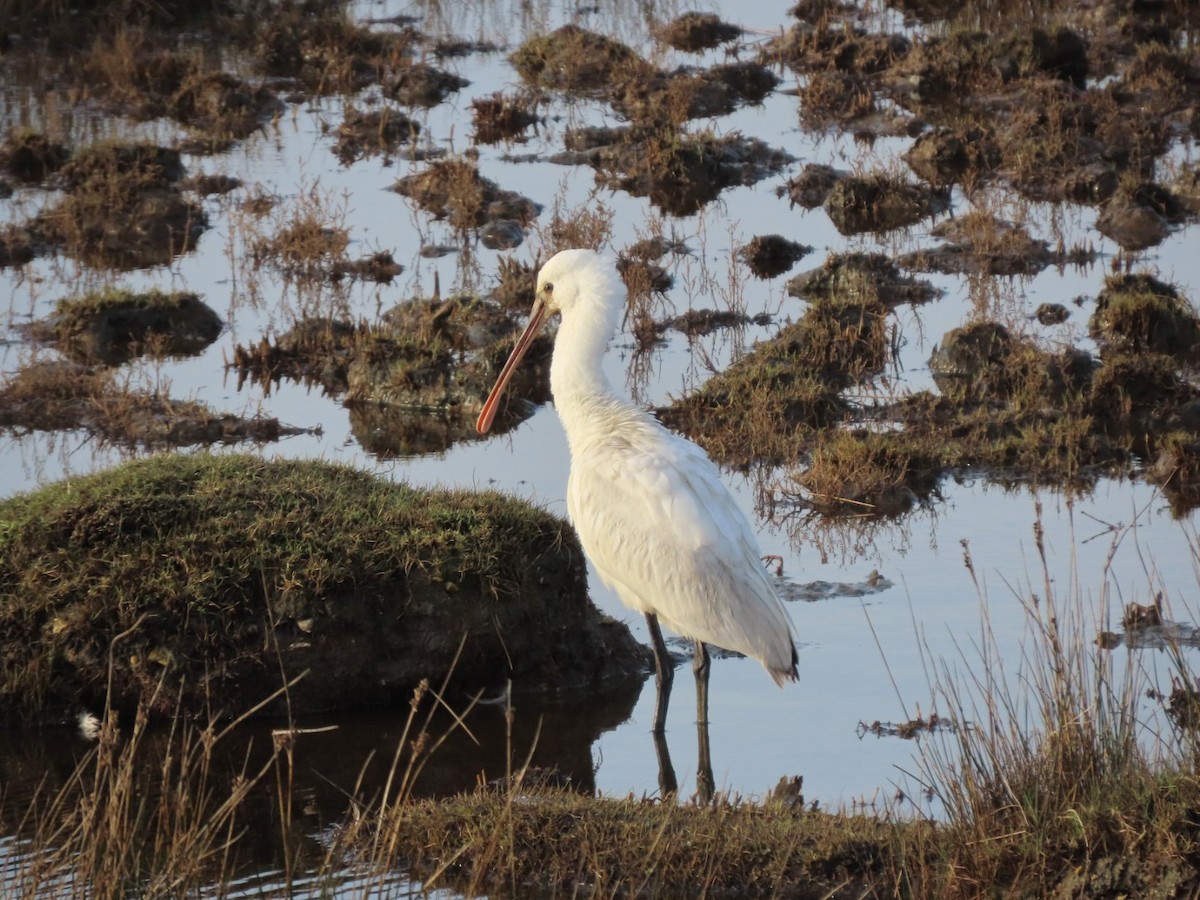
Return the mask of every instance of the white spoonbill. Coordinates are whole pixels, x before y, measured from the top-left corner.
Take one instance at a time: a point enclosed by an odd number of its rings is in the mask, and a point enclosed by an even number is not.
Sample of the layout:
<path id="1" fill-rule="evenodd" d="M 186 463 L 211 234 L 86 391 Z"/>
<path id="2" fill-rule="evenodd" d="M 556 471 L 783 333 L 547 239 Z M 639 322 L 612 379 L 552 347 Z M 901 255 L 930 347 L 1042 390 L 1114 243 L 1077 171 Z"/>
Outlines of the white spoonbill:
<path id="1" fill-rule="evenodd" d="M 488 432 L 509 379 L 544 322 L 554 313 L 562 313 L 549 372 L 554 403 L 572 452 L 566 507 L 583 547 L 603 581 L 617 592 L 624 604 L 645 615 L 654 646 L 658 690 L 653 732 L 663 734 L 673 670 L 659 623 L 695 641 L 698 724 L 707 725 L 708 643 L 758 659 L 778 685 L 797 678 L 797 656 L 790 621 L 763 567 L 756 536 L 709 457 L 697 445 L 663 427 L 652 415 L 615 394 L 602 370 L 602 360 L 625 307 L 626 292 L 612 260 L 586 248 L 558 252 L 540 269 L 531 316 L 481 410 L 476 429 Z"/>

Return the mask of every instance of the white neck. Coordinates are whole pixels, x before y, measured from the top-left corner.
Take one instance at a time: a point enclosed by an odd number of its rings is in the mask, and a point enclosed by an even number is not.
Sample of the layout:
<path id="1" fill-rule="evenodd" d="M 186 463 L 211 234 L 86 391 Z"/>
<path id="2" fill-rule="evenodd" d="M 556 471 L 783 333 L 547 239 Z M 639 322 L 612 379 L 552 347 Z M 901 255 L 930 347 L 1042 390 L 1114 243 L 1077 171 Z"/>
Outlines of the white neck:
<path id="1" fill-rule="evenodd" d="M 557 335 L 551 364 L 550 379 L 555 407 L 573 451 L 592 436 L 607 432 L 614 416 L 638 412 L 630 402 L 615 393 L 604 372 L 602 362 L 610 341 L 616 331 L 617 304 L 589 303 L 575 306 L 569 316 L 564 316 Z"/>

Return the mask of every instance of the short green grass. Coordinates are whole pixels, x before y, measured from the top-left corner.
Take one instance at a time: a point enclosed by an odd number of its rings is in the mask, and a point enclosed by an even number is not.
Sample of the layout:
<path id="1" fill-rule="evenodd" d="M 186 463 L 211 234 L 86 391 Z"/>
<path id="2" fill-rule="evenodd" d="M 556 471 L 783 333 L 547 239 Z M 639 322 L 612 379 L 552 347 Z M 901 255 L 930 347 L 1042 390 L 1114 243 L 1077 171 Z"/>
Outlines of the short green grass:
<path id="1" fill-rule="evenodd" d="M 467 635 L 458 673 L 470 680 L 523 672 L 530 680 L 584 681 L 607 667 L 607 653 L 638 671 L 643 660 L 627 629 L 604 621 L 587 600 L 582 552 L 564 521 L 501 493 L 416 489 L 343 466 L 311 461 L 267 461 L 251 455 L 197 454 L 155 456 L 88 477 L 72 479 L 0 503 L 0 710 L 38 716 L 53 715 L 74 703 L 101 702 L 110 689 L 121 706 L 155 695 L 161 678 L 184 691 L 184 705 L 203 706 L 210 694 L 236 715 L 278 684 L 281 669 L 317 668 L 310 705 L 349 705 L 357 694 L 367 703 L 446 671 Z"/>

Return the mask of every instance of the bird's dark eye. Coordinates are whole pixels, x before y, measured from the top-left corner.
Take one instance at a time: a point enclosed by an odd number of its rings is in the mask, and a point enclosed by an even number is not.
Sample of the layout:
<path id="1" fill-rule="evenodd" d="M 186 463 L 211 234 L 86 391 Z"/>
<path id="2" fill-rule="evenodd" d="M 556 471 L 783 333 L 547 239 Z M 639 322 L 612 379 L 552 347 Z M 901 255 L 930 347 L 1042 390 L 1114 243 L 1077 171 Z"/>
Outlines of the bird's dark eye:
<path id="1" fill-rule="evenodd" d="M 545 283 L 542 287 L 542 291 L 547 294 L 553 294 L 553 283 Z"/>

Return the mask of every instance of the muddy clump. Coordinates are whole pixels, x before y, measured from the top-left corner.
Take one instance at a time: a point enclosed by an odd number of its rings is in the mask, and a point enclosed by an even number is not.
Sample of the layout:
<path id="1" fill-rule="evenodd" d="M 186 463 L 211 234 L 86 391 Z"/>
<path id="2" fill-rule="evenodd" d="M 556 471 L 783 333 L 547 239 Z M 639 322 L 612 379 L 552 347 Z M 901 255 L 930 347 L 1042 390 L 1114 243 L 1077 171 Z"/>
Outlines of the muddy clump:
<path id="1" fill-rule="evenodd" d="M 642 128 L 664 128 L 677 127 L 692 119 L 722 117 L 734 111 L 738 104 L 738 97 L 723 81 L 710 77 L 707 73 L 682 70 L 674 73 L 657 73 L 651 77 L 628 81 L 619 86 L 614 86 L 610 103 L 618 114 Z"/>
<path id="2" fill-rule="evenodd" d="M 750 242 L 739 249 L 738 254 L 746 263 L 754 276 L 763 279 L 772 278 L 789 271 L 799 260 L 812 251 L 813 247 L 789 240 L 779 235 L 756 235 Z"/>
<path id="3" fill-rule="evenodd" d="M 287 220 L 282 222 L 273 234 L 257 239 L 250 248 L 252 257 L 256 264 L 272 266 L 288 278 L 304 280 L 335 280 L 334 271 L 343 271 L 338 277 L 345 277 L 343 267 L 349 263 L 345 253 L 351 242 L 346 228 L 330 226 L 323 217 L 310 210 L 302 209 L 297 211 Z"/>
<path id="4" fill-rule="evenodd" d="M 645 132 L 626 131 L 620 141 L 596 148 L 587 160 L 596 170 L 596 183 L 625 191 L 636 197 L 646 197 L 666 215 L 691 216 L 719 196 L 722 190 L 735 185 L 751 185 L 779 171 L 793 160 L 787 153 L 772 148 L 759 140 L 734 133 L 722 136 L 707 132 L 691 134 L 652 129 Z"/>
<path id="5" fill-rule="evenodd" d="M 457 229 L 468 231 L 493 221 L 510 218 L 525 227 L 541 213 L 541 206 L 513 191 L 504 190 L 480 174 L 476 165 L 464 158 L 433 162 L 425 171 L 401 178 L 391 189 L 439 219 L 446 219 Z"/>
<path id="6" fill-rule="evenodd" d="M 613 85 L 609 93 L 609 99 L 615 111 L 643 129 L 654 127 L 677 127 L 692 119 L 721 117 L 730 113 L 743 104 L 758 104 L 777 86 L 778 79 L 773 72 L 756 62 L 742 61 L 697 70 L 685 68 L 670 72 L 657 72 L 653 75 Z"/>
<path id="7" fill-rule="evenodd" d="M 516 316 L 475 297 L 464 295 L 442 300 L 416 300 L 403 303 L 384 315 L 383 326 L 370 332 L 357 346 L 347 369 L 347 403 L 375 403 L 429 412 L 455 414 L 471 426 L 514 344 L 519 328 Z M 514 375 L 505 409 L 549 400 L 547 368 L 553 339 L 539 334 L 527 354 L 528 365 Z M 502 409 L 501 426 L 509 418 Z"/>
<path id="8" fill-rule="evenodd" d="M 309 432 L 284 425 L 273 417 L 246 417 L 217 413 L 199 402 L 173 400 L 164 394 L 133 391 L 119 385 L 111 371 L 61 361 L 49 363 L 36 362 L 18 371 L 0 389 L 0 427 L 16 432 L 84 430 L 108 444 L 149 449 L 250 441 L 262 443 L 278 440 L 281 436 Z"/>
<path id="9" fill-rule="evenodd" d="M 235 348 L 231 365 L 241 382 L 251 378 L 269 388 L 283 378 L 320 386 L 327 395 L 343 398 L 366 448 L 393 456 L 444 450 L 456 441 L 481 439 L 473 425 L 521 329 L 521 318 L 528 310 L 532 290 L 519 293 L 512 307 L 506 308 L 496 301 L 463 294 L 446 299 L 412 299 L 384 313 L 378 324 L 322 319 L 304 319 L 278 337 Z M 535 339 L 527 354 L 528 364 L 516 371 L 492 432 L 511 429 L 549 399 L 549 359 L 554 339 L 544 334 Z"/>
<path id="10" fill-rule="evenodd" d="M 1121 187 L 1104 202 L 1095 224 L 1097 231 L 1114 241 L 1125 250 L 1137 251 L 1158 245 L 1170 234 L 1173 225 L 1181 224 L 1187 217 L 1186 207 L 1168 188 L 1152 183 L 1143 183 L 1129 187 Z"/>
<path id="11" fill-rule="evenodd" d="M 336 130 L 336 139 L 334 151 L 343 165 L 349 165 L 359 160 L 377 155 L 392 155 L 404 144 L 413 142 L 420 135 L 420 125 L 399 110 L 385 107 L 364 111 L 348 105 L 342 122 Z"/>
<path id="12" fill-rule="evenodd" d="M 698 441 L 720 462 L 743 467 L 756 460 L 785 461 L 795 459 L 814 434 L 838 424 L 850 409 L 840 391 L 879 372 L 888 359 L 887 308 L 878 300 L 814 300 L 801 320 L 782 329 L 777 336 L 756 346 L 749 354 L 705 383 L 700 390 L 658 411 L 664 421 Z"/>
<path id="13" fill-rule="evenodd" d="M 512 256 L 503 256 L 498 259 L 497 274 L 497 284 L 489 295 L 501 308 L 519 315 L 527 314 L 532 305 L 536 289 L 536 270 L 533 265 L 519 260 Z"/>
<path id="14" fill-rule="evenodd" d="M 937 486 L 936 467 L 915 458 L 909 450 L 872 431 L 838 431 L 811 450 L 805 468 L 791 477 L 792 487 L 807 508 L 824 516 L 901 516 L 930 496 Z"/>
<path id="15" fill-rule="evenodd" d="M 21 266 L 33 260 L 41 249 L 31 228 L 17 225 L 0 228 L 0 267 Z"/>
<path id="16" fill-rule="evenodd" d="M 1133 63 L 1141 53 L 1118 59 L 1091 51 L 1089 40 L 1105 41 L 1103 29 L 1089 30 L 1088 38 L 1066 26 L 1054 28 L 1014 28 L 997 32 L 964 30 L 945 36 L 926 36 L 914 43 L 912 53 L 869 79 L 865 94 L 886 97 L 923 117 L 930 127 L 909 150 L 908 162 L 919 175 L 935 184 L 974 184 L 1002 177 L 1030 199 L 1100 204 L 1109 199 L 1125 176 L 1142 180 L 1151 175 L 1155 158 L 1165 152 L 1178 122 L 1194 119 L 1195 93 L 1188 86 L 1188 65 L 1146 51 L 1144 64 Z M 1110 68 L 1108 80 L 1102 83 L 1089 77 L 1097 58 Z"/>
<path id="17" fill-rule="evenodd" d="M 659 418 L 670 427 L 684 433 L 705 448 L 721 464 L 743 468 L 758 462 L 781 462 L 795 459 L 807 438 L 820 429 L 833 427 L 847 415 L 848 407 L 838 391 L 825 383 L 821 378 L 794 365 L 786 353 L 757 350 L 705 384 L 700 390 L 657 411 Z"/>
<path id="18" fill-rule="evenodd" d="M 193 248 L 208 224 L 203 208 L 184 196 L 179 184 L 184 172 L 179 152 L 145 143 L 99 143 L 75 151 L 58 175 L 66 195 L 54 205 L 38 214 L 29 227 L 36 241 L 54 246 L 92 266 L 123 269 L 164 265 Z"/>
<path id="19" fill-rule="evenodd" d="M 379 251 L 354 260 L 339 260 L 334 262 L 330 270 L 330 277 L 335 283 L 344 279 L 382 284 L 391 284 L 394 279 L 404 271 L 404 266 L 396 262 L 391 251 Z"/>
<path id="20" fill-rule="evenodd" d="M 465 690 L 512 685 L 524 690 L 607 689 L 644 677 L 648 655 L 623 626 L 598 612 L 588 600 L 585 562 L 576 538 L 564 522 L 513 498 L 494 493 L 417 490 L 324 462 L 265 462 L 257 456 L 161 455 L 0 502 L 0 641 L 0 718 L 68 719 L 81 707 L 131 710 L 140 703 L 165 716 L 183 710 L 236 717 L 293 678 L 286 697 L 263 712 L 303 712 L 379 705 L 406 698 L 422 678 L 438 684 L 453 671 L 453 684 Z"/>
<path id="21" fill-rule="evenodd" d="M 778 85 L 778 78 L 768 65 L 756 60 L 743 60 L 700 69 L 684 67 L 666 72 L 640 57 L 633 49 L 615 40 L 570 24 L 550 33 L 529 39 L 509 58 L 520 75 L 532 87 L 572 93 L 584 93 L 607 100 L 617 113 L 644 131 L 675 129 L 692 119 L 724 116 L 744 103 L 757 104 Z"/>
<path id="22" fill-rule="evenodd" d="M 386 404 L 364 403 L 348 404 L 348 419 L 353 437 L 365 451 L 379 459 L 403 459 L 421 455 L 445 452 L 455 445 L 467 441 L 479 440 L 474 420 L 455 413 Z"/>
<path id="23" fill-rule="evenodd" d="M 223 174 L 216 174 L 200 173 L 181 180 L 179 184 L 182 189 L 204 197 L 227 194 L 244 186 L 243 181 L 236 177 Z"/>
<path id="24" fill-rule="evenodd" d="M 904 155 L 904 159 L 915 174 L 930 184 L 941 187 L 964 183 L 969 185 L 980 179 L 992 175 L 1000 160 L 999 150 L 992 135 L 983 128 L 973 126 L 960 131 L 940 128 L 921 135 Z"/>
<path id="25" fill-rule="evenodd" d="M 617 257 L 617 269 L 631 297 L 645 296 L 653 293 L 666 294 L 674 285 L 674 278 L 665 267 L 654 262 L 629 255 L 622 254 Z"/>
<path id="26" fill-rule="evenodd" d="M 867 176 L 847 176 L 834 184 L 824 201 L 824 208 L 838 231 L 845 236 L 868 232 L 884 232 L 907 226 L 949 209 L 949 195 L 940 190 L 907 182 L 882 174 Z"/>
<path id="27" fill-rule="evenodd" d="M 929 361 L 929 368 L 938 387 L 947 398 L 960 403 L 1039 403 L 1057 400 L 1061 403 L 1065 395 L 1076 397 L 1087 385 L 1095 366 L 1091 357 L 1081 351 L 1067 351 L 1061 356 L 1046 354 L 1036 348 L 1030 340 L 1012 335 L 1004 325 L 991 321 L 982 321 L 948 331 L 935 347 Z"/>
<path id="28" fill-rule="evenodd" d="M 1117 92 L 1092 89 L 1082 94 L 1058 82 L 1036 82 L 1025 88 L 1020 105 L 1015 108 L 1006 126 L 996 131 L 1007 179 L 1020 191 L 1031 199 L 1101 204 L 1115 193 L 1124 174 L 1144 178 L 1150 174 L 1154 158 L 1166 148 L 1167 133 L 1163 122 L 1147 115 L 1144 109 L 1130 107 Z"/>
<path id="29" fill-rule="evenodd" d="M 33 339 L 54 344 L 71 359 L 86 364 L 119 365 L 145 353 L 156 357 L 196 355 L 216 339 L 224 326 L 220 317 L 194 293 L 180 291 L 164 292 L 157 290 L 139 293 L 121 289 L 109 290 L 58 300 L 53 315 L 30 326 Z"/>
<path id="30" fill-rule="evenodd" d="M 740 27 L 723 21 L 716 14 L 693 12 L 689 12 L 653 29 L 652 33 L 655 38 L 678 50 L 696 53 L 711 49 L 738 39 L 744 33 Z"/>
<path id="31" fill-rule="evenodd" d="M 1187 497 L 1195 469 L 1185 456 L 1200 436 L 1200 393 L 1179 374 L 1175 360 L 1155 351 L 1105 352 L 1101 362 L 1075 347 L 1047 353 L 1028 337 L 1014 334 L 1000 323 L 984 320 L 947 332 L 928 363 L 942 396 L 919 392 L 880 407 L 875 416 L 903 427 L 886 431 L 885 439 L 928 466 L 934 478 L 967 467 L 984 468 L 992 477 L 1087 484 L 1102 474 L 1130 474 L 1138 458 L 1160 460 L 1149 477 L 1171 483 L 1175 498 Z"/>
<path id="32" fill-rule="evenodd" d="M 510 61 L 521 77 L 532 86 L 561 91 L 603 93 L 616 81 L 632 80 L 654 72 L 653 67 L 644 61 L 629 47 L 615 40 L 572 24 L 568 24 L 546 34 L 530 38 L 510 56 Z"/>
<path id="33" fill-rule="evenodd" d="M 1095 260 L 1095 251 L 1077 247 L 1069 251 L 1054 249 L 1045 241 L 1032 238 L 1024 226 L 997 219 L 984 211 L 974 211 L 965 215 L 939 223 L 930 234 L 945 241 L 941 246 L 905 254 L 896 261 L 899 266 L 914 271 L 983 276 L 999 276 L 1034 275 L 1051 265 L 1083 265 Z"/>
<path id="34" fill-rule="evenodd" d="M 1200 364 L 1200 318 L 1189 302 L 1172 286 L 1146 274 L 1108 276 L 1096 302 L 1096 308 L 1089 322 L 1089 333 L 1100 343 L 1106 352 L 1166 354 L 1192 365 Z"/>
<path id="35" fill-rule="evenodd" d="M 21 183 L 32 184 L 42 183 L 50 176 L 63 168 L 70 156 L 70 151 L 66 145 L 52 140 L 42 133 L 30 130 L 14 129 L 6 137 L 0 148 L 0 170 Z"/>
<path id="36" fill-rule="evenodd" d="M 667 320 L 663 323 L 664 327 L 679 331 L 690 339 L 698 338 L 720 330 L 741 328 L 751 324 L 764 326 L 770 323 L 770 318 L 765 313 L 752 317 L 740 312 L 732 310 L 692 309 Z"/>
<path id="37" fill-rule="evenodd" d="M 755 61 L 740 61 L 716 65 L 704 71 L 709 79 L 725 84 L 740 102 L 752 105 L 757 105 L 778 86 L 779 78 L 767 67 Z"/>
<path id="38" fill-rule="evenodd" d="M 284 378 L 310 385 L 320 385 L 327 395 L 337 396 L 345 393 L 348 388 L 346 371 L 358 343 L 367 334 L 368 326 L 335 319 L 305 319 L 297 323 L 273 340 L 263 337 L 256 345 L 235 346 L 231 368 L 237 372 L 239 391 L 247 379 L 252 379 L 268 388 Z"/>
<path id="39" fill-rule="evenodd" d="M 1169 432 L 1159 443 L 1156 456 L 1146 470 L 1146 481 L 1160 486 L 1169 503 L 1175 517 L 1184 518 L 1194 509 L 1200 506 L 1200 441 L 1197 437 L 1197 428 L 1189 432 Z M 1193 417 L 1200 410 L 1192 408 Z M 1200 634 L 1196 641 L 1200 644 Z"/>
<path id="40" fill-rule="evenodd" d="M 821 267 L 798 274 L 787 282 L 787 295 L 803 299 L 840 299 L 867 303 L 877 301 L 888 307 L 904 304 L 919 304 L 934 299 L 940 293 L 930 282 L 902 274 L 899 268 L 884 254 L 853 253 L 830 254 Z"/>
<path id="41" fill-rule="evenodd" d="M 668 255 L 679 256 L 689 256 L 693 252 L 686 242 L 678 238 L 661 235 L 653 235 L 639 240 L 625 248 L 623 255 L 633 258 L 649 261 L 657 261 Z"/>
<path id="42" fill-rule="evenodd" d="M 895 125 L 878 127 L 880 108 L 865 77 L 838 71 L 819 71 L 810 74 L 798 92 L 800 104 L 799 113 L 800 123 L 807 129 L 819 132 L 841 130 L 859 134 L 872 130 L 885 133 L 903 131 L 903 127 Z"/>
<path id="43" fill-rule="evenodd" d="M 319 95 L 355 92 L 371 85 L 384 83 L 391 72 L 408 64 L 419 35 L 411 26 L 387 32 L 376 30 L 358 22 L 344 5 L 325 0 L 310 3 L 273 6 L 270 15 L 258 16 L 245 38 L 257 69 L 264 74 L 297 80 L 306 92 Z"/>
<path id="44" fill-rule="evenodd" d="M 1194 417 L 1185 413 L 1198 395 L 1197 390 L 1179 374 L 1177 361 L 1165 355 L 1149 352 L 1105 354 L 1103 365 L 1093 375 L 1087 409 L 1095 419 L 1095 426 L 1114 438 L 1126 436 L 1129 444 L 1145 456 L 1152 457 L 1156 433 L 1175 426 L 1191 427 L 1196 433 L 1200 432 Z"/>
<path id="45" fill-rule="evenodd" d="M 1179 374 L 1177 361 L 1147 349 L 1132 352 L 1106 351 L 1101 361 L 1076 348 L 1048 351 L 996 321 L 981 320 L 949 331 L 937 345 L 928 364 L 940 393 L 922 391 L 871 404 L 855 414 L 856 428 L 813 429 L 791 450 L 797 507 L 826 515 L 895 515 L 927 500 L 948 473 L 981 469 L 994 479 L 1090 485 L 1101 475 L 1132 474 L 1139 458 L 1156 460 L 1147 477 L 1166 486 L 1174 508 L 1182 509 L 1197 496 L 1200 471 L 1191 454 L 1200 443 L 1200 392 Z M 821 380 L 852 376 L 872 376 L 869 340 L 848 361 L 829 353 Z M 848 323 L 833 319 L 822 333 L 811 328 L 806 343 L 826 342 Z"/>
<path id="46" fill-rule="evenodd" d="M 230 72 L 213 68 L 204 54 L 182 47 L 176 36 L 162 30 L 128 27 L 96 40 L 79 54 L 78 62 L 64 77 L 78 82 L 80 88 L 110 111 L 142 121 L 168 117 L 185 126 L 190 132 L 189 144 L 201 152 L 225 150 L 231 142 L 251 135 L 283 111 L 284 105 L 271 89 L 261 84 L 255 85 Z"/>
<path id="47" fill-rule="evenodd" d="M 1051 32 L 1036 28 L 999 35 L 981 31 L 962 31 L 943 37 L 930 37 L 916 45 L 911 53 L 894 68 L 909 80 L 910 99 L 919 98 L 921 105 L 952 105 L 966 98 L 999 90 L 1010 83 L 1019 82 L 1034 75 L 1046 75 L 1066 82 L 1077 89 L 1085 88 L 1089 64 L 1086 40 L 1066 26 Z"/>
<path id="48" fill-rule="evenodd" d="M 841 15 L 852 7 L 831 3 L 813 5 L 824 7 L 813 11 L 811 19 L 797 23 L 779 37 L 768 42 L 762 53 L 763 58 L 775 64 L 783 64 L 797 73 L 816 74 L 831 72 L 852 75 L 873 75 L 886 71 L 908 56 L 912 49 L 911 41 L 899 33 L 887 34 L 872 32 L 848 21 Z"/>
<path id="49" fill-rule="evenodd" d="M 512 219 L 497 219 L 486 223 L 479 231 L 480 242 L 485 248 L 493 250 L 508 250 L 516 248 L 523 243 L 525 234 L 520 222 Z"/>
<path id="50" fill-rule="evenodd" d="M 1070 317 L 1070 312 L 1065 305 L 1058 303 L 1043 303 L 1038 305 L 1033 314 L 1033 318 L 1043 325 L 1050 326 L 1062 324 Z"/>
<path id="51" fill-rule="evenodd" d="M 798 205 L 805 209 L 812 209 L 823 205 L 833 186 L 849 174 L 826 164 L 805 164 L 800 174 L 787 182 L 786 191 L 792 205 Z"/>
<path id="52" fill-rule="evenodd" d="M 539 123 L 540 119 L 536 112 L 536 98 L 528 94 L 506 94 L 497 92 L 488 97 L 475 98 L 471 103 L 475 142 L 485 144 L 495 144 L 516 139 L 529 128 Z"/>
<path id="53" fill-rule="evenodd" d="M 387 96 L 406 106 L 422 108 L 431 108 L 443 102 L 450 94 L 458 91 L 470 84 L 468 80 L 436 67 L 422 63 L 413 63 L 402 66 L 384 87 Z"/>
<path id="54" fill-rule="evenodd" d="M 166 110 L 171 116 L 189 127 L 206 142 L 219 142 L 224 139 L 240 140 L 250 136 L 283 111 L 284 105 L 272 92 L 262 87 L 256 87 L 230 73 L 216 71 L 212 72 L 198 72 L 185 78 L 166 103 Z"/>

